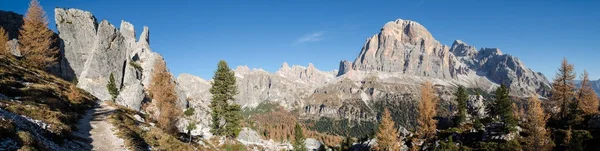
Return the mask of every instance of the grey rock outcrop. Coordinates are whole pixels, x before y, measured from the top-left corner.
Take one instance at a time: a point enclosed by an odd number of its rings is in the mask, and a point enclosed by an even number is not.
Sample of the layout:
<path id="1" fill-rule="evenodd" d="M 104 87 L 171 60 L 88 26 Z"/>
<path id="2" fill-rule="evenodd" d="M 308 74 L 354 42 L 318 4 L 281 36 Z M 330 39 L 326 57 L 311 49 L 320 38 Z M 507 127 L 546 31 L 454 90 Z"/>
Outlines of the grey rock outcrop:
<path id="1" fill-rule="evenodd" d="M 262 139 L 258 133 L 250 128 L 244 127 L 240 132 L 237 138 L 236 139 L 241 143 L 249 147 L 250 149 L 258 151 L 259 150 L 292 150 L 293 148 L 291 144 L 289 143 L 283 143 L 275 142 L 272 140 L 266 140 Z"/>
<path id="2" fill-rule="evenodd" d="M 313 138 L 306 138 L 304 142 L 306 149 L 310 151 L 314 150 L 318 150 L 323 144 L 319 141 Z"/>
<path id="3" fill-rule="evenodd" d="M 120 92 L 115 101 L 119 104 L 135 110 L 140 110 L 141 104 L 144 100 L 147 100 L 147 94 L 146 90 L 149 85 L 154 67 L 156 63 L 165 63 L 163 58 L 158 54 L 151 51 L 149 44 L 149 31 L 148 26 L 144 28 L 139 40 L 136 40 L 134 26 L 126 21 L 122 21 L 119 30 L 114 26 L 105 20 L 98 24 L 96 18 L 89 12 L 76 9 L 71 9 L 55 8 L 55 19 L 61 42 L 61 46 L 60 76 L 66 79 L 77 79 L 79 87 L 87 91 L 102 100 L 107 100 L 111 99 L 106 87 L 110 74 L 112 73 L 118 88 Z M 178 105 L 183 108 L 187 105 L 185 98 L 179 98 Z"/>
<path id="4" fill-rule="evenodd" d="M 179 98 L 183 98 L 189 101 L 189 107 L 196 109 L 191 119 L 196 119 L 197 124 L 197 128 L 193 131 L 192 130 L 192 135 L 198 136 L 209 137 L 213 135 L 210 132 L 210 123 L 211 119 L 209 106 L 211 101 L 211 95 L 209 91 L 211 84 L 207 81 L 199 77 L 187 74 L 181 74 L 176 78 L 177 83 L 177 87 L 182 96 Z M 183 130 L 185 125 L 188 122 L 187 118 L 184 124 L 180 124 Z"/>
<path id="5" fill-rule="evenodd" d="M 109 100 L 111 97 L 106 87 L 110 74 L 114 74 L 115 81 L 118 87 L 122 84 L 123 72 L 126 62 L 126 48 L 124 44 L 124 39 L 115 27 L 106 21 L 102 21 L 99 25 L 93 50 L 87 55 L 89 56 L 85 62 L 81 72 L 77 78 L 78 80 L 78 87 L 86 90 L 101 100 Z M 64 52 L 69 52 L 67 48 Z M 68 61 L 72 63 L 77 63 L 72 61 Z"/>
<path id="6" fill-rule="evenodd" d="M 345 60 L 341 61 L 340 60 L 340 65 L 339 67 L 337 76 L 340 76 L 345 74 L 351 71 L 352 70 L 352 64 L 353 66 L 352 62 Z"/>
<path id="7" fill-rule="evenodd" d="M 21 53 L 18 46 L 19 44 L 18 45 L 18 41 L 17 39 L 13 39 L 7 42 L 7 44 L 8 49 L 11 53 L 11 54 L 17 57 L 22 57 Z"/>
<path id="8" fill-rule="evenodd" d="M 486 110 L 485 99 L 483 96 L 479 95 L 471 95 L 467 101 L 467 107 L 469 115 L 468 113 L 467 117 L 468 119 L 479 118 L 483 118 L 487 117 Z M 475 115 L 477 117 L 472 117 L 471 115 Z"/>
<path id="9" fill-rule="evenodd" d="M 71 79 L 75 77 L 79 77 L 83 70 L 85 63 L 95 49 L 97 41 L 97 37 L 98 23 L 95 17 L 89 12 L 76 9 L 62 9 L 58 8 L 54 10 L 55 12 L 55 17 L 56 27 L 59 33 L 59 36 L 62 42 L 61 68 L 71 68 L 74 75 L 60 75 L 64 78 Z"/>

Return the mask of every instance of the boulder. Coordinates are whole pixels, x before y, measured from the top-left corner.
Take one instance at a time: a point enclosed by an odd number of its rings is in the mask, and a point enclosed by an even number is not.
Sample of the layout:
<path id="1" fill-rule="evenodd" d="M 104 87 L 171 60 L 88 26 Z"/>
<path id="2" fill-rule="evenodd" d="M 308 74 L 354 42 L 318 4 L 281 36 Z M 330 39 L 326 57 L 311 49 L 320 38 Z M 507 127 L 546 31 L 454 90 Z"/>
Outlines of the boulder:
<path id="1" fill-rule="evenodd" d="M 323 144 L 319 141 L 313 138 L 306 138 L 304 142 L 306 149 L 311 150 L 318 150 Z"/>

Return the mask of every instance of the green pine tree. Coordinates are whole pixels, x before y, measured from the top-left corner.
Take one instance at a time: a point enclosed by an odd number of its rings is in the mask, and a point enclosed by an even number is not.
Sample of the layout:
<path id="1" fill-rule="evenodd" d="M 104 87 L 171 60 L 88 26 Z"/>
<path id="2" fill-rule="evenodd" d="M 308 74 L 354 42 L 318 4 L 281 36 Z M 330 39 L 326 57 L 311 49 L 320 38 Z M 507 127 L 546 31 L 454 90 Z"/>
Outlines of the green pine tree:
<path id="1" fill-rule="evenodd" d="M 119 92 L 116 86 L 115 79 L 113 73 L 111 73 L 109 77 L 109 80 L 107 85 L 106 86 L 110 95 L 111 95 L 112 100 L 114 101 L 119 94 Z"/>
<path id="2" fill-rule="evenodd" d="M 513 113 L 513 109 L 512 102 L 509 96 L 509 89 L 503 84 L 496 90 L 495 95 L 495 99 L 496 99 L 493 104 L 494 108 L 495 108 L 493 113 L 494 116 L 499 118 L 502 123 L 503 121 L 505 128 L 505 132 L 510 132 L 514 131 L 517 124 L 517 122 L 514 117 Z"/>
<path id="3" fill-rule="evenodd" d="M 304 144 L 304 140 L 305 140 L 303 133 L 303 131 L 299 123 L 296 123 L 296 125 L 294 129 L 294 141 L 293 143 L 294 151 L 303 151 L 307 150 Z"/>
<path id="4" fill-rule="evenodd" d="M 467 108 L 467 104 L 468 96 L 466 91 L 464 87 L 463 86 L 459 86 L 455 94 L 455 100 L 457 101 L 458 105 L 458 114 L 455 120 L 456 125 L 459 126 L 466 120 Z"/>
<path id="5" fill-rule="evenodd" d="M 240 123 L 239 123 L 241 119 L 240 106 L 235 104 L 229 104 L 230 101 L 234 101 L 234 97 L 238 92 L 236 84 L 236 79 L 233 71 L 230 69 L 225 61 L 221 60 L 218 64 L 218 67 L 213 77 L 213 81 L 212 86 L 210 89 L 210 93 L 212 94 L 212 100 L 210 106 L 212 119 L 211 132 L 216 135 L 225 136 L 231 139 L 235 138 L 239 133 L 241 129 Z"/>

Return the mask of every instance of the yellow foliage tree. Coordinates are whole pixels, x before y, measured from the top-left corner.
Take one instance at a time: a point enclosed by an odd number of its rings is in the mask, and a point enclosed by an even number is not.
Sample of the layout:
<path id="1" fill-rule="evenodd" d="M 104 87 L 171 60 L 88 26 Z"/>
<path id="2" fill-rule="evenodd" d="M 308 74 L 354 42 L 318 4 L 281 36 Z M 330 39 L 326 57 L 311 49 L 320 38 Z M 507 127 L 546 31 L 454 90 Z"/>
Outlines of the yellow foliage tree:
<path id="1" fill-rule="evenodd" d="M 8 41 L 8 33 L 3 29 L 5 28 L 0 27 L 0 55 L 9 56 L 10 56 L 10 53 L 8 48 L 7 50 L 7 45 L 6 45 Z"/>
<path id="2" fill-rule="evenodd" d="M 166 65 L 164 61 L 159 59 L 155 64 L 151 82 L 149 89 L 152 98 L 158 108 L 159 112 L 157 119 L 159 127 L 166 131 L 170 133 L 174 133 L 177 131 L 176 124 L 178 120 L 180 115 L 182 115 L 182 111 L 178 108 L 176 104 L 177 98 L 175 90 L 175 84 L 172 80 L 172 75 L 167 71 Z"/>
<path id="3" fill-rule="evenodd" d="M 557 73 L 553 82 L 553 86 L 551 100 L 555 102 L 560 111 L 558 115 L 559 119 L 565 118 L 569 115 L 570 111 L 569 110 L 569 106 L 573 103 L 572 101 L 575 97 L 575 91 L 574 93 L 575 86 L 574 81 L 575 77 L 574 69 L 574 65 L 568 63 L 567 59 L 564 58 L 558 72 Z"/>
<path id="4" fill-rule="evenodd" d="M 37 0 L 31 0 L 28 10 L 24 18 L 24 23 L 22 27 L 19 32 L 19 49 L 24 57 L 24 61 L 33 67 L 40 69 L 43 69 L 56 63 L 58 51 L 58 48 L 54 47 L 53 44 L 55 42 L 54 33 L 48 28 L 48 24 L 47 17 L 42 7 Z"/>
<path id="5" fill-rule="evenodd" d="M 436 109 L 438 98 L 431 82 L 428 81 L 422 84 L 421 93 L 421 101 L 419 102 L 418 109 L 419 112 L 417 120 L 418 125 L 417 132 L 418 135 L 426 139 L 431 137 L 435 135 L 436 131 L 436 126 L 437 122 L 434 118 L 436 115 Z"/>
<path id="6" fill-rule="evenodd" d="M 525 125 L 530 136 L 525 138 L 525 146 L 524 146 L 526 150 L 534 150 L 547 151 L 552 150 L 554 145 L 550 136 L 550 131 L 546 127 L 546 123 L 550 116 L 544 113 L 542 106 L 541 108 L 541 103 L 537 96 L 538 95 L 532 95 L 528 102 L 528 108 L 526 112 L 526 117 L 527 123 L 526 121 Z"/>
<path id="7" fill-rule="evenodd" d="M 584 72 L 582 76 L 581 86 L 578 92 L 577 96 L 578 104 L 578 108 L 586 114 L 593 114 L 598 113 L 599 102 L 599 98 L 595 92 L 592 88 L 590 82 L 588 72 L 584 70 Z"/>
<path id="8" fill-rule="evenodd" d="M 400 150 L 400 142 L 398 138 L 399 134 L 398 135 L 398 131 L 395 127 L 395 124 L 388 109 L 385 109 L 382 115 L 382 117 L 377 134 L 376 135 L 377 139 L 377 143 L 376 150 L 387 151 L 393 151 Z"/>

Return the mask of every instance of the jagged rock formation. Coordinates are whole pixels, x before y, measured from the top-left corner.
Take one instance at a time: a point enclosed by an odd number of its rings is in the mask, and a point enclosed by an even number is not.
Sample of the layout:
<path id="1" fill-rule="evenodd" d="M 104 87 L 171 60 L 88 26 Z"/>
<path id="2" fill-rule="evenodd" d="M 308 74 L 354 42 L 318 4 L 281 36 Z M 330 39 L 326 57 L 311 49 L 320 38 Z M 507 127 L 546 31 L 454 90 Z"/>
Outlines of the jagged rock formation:
<path id="1" fill-rule="evenodd" d="M 149 46 L 149 29 L 145 27 L 138 41 L 136 40 L 134 26 L 128 22 L 122 21 L 119 30 L 114 26 L 105 20 L 98 23 L 95 17 L 89 12 L 76 9 L 69 9 L 55 8 L 55 19 L 62 44 L 61 51 L 61 59 L 59 65 L 59 75 L 67 80 L 74 79 L 78 81 L 78 87 L 83 89 L 102 100 L 107 100 L 111 99 L 106 86 L 111 73 L 114 75 L 120 94 L 115 100 L 118 104 L 123 105 L 135 110 L 140 110 L 141 104 L 147 97 L 145 90 L 149 85 L 154 65 L 158 60 L 164 60 L 159 54 L 152 52 Z M 185 106 L 185 100 L 180 98 L 180 106 Z"/>
<path id="2" fill-rule="evenodd" d="M 375 35 L 367 40 L 360 53 L 353 63 L 352 68 L 360 71 L 389 73 L 392 75 L 408 75 L 454 81 L 455 84 L 459 84 L 471 87 L 486 88 L 481 86 L 480 83 L 503 84 L 509 85 L 515 94 L 521 96 L 531 92 L 536 92 L 545 95 L 550 87 L 548 80 L 541 74 L 525 67 L 523 63 L 517 58 L 510 55 L 504 54 L 497 48 L 483 48 L 478 51 L 472 46 L 468 45 L 460 40 L 456 40 L 450 48 L 435 40 L 425 27 L 416 22 L 398 19 L 392 22 L 388 22 L 382 29 L 380 33 Z M 341 73 L 347 73 L 347 63 L 341 63 L 340 69 Z M 476 81 L 480 82 L 476 84 L 470 83 L 465 83 L 465 81 Z M 478 80 L 473 78 L 485 77 L 488 80 Z"/>
<path id="3" fill-rule="evenodd" d="M 178 92 L 181 93 L 179 98 L 183 98 L 189 101 L 189 107 L 196 109 L 191 119 L 196 119 L 197 124 L 197 128 L 190 133 L 193 135 L 198 136 L 202 136 L 205 138 L 209 138 L 213 135 L 210 132 L 210 125 L 211 117 L 210 110 L 209 106 L 211 101 L 211 96 L 209 90 L 211 86 L 210 82 L 207 81 L 199 77 L 187 74 L 181 74 L 176 78 Z M 180 120 L 178 127 L 183 130 L 189 121 L 187 120 Z"/>

